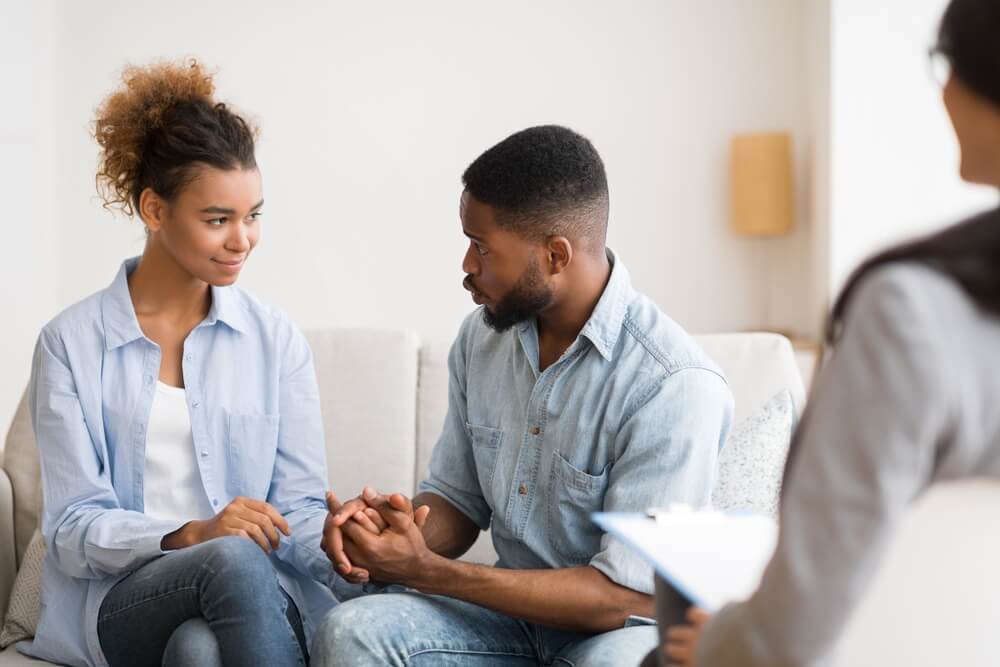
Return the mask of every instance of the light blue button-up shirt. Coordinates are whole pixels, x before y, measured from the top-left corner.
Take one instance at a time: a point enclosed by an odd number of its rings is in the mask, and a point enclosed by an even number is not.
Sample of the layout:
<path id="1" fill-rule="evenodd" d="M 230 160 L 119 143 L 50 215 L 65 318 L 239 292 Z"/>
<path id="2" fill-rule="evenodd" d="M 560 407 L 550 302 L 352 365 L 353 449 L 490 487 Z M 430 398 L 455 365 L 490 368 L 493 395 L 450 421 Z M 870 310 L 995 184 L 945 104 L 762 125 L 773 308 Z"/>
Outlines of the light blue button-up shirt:
<path id="1" fill-rule="evenodd" d="M 733 408 L 732 395 L 721 371 L 681 328 L 632 287 L 625 266 L 608 251 L 613 267 L 609 281 L 592 315 L 575 341 L 553 365 L 540 372 L 537 327 L 533 320 L 500 334 L 486 326 L 479 309 L 466 318 L 449 355 L 449 406 L 443 432 L 432 455 L 429 477 L 419 488 L 446 498 L 483 529 L 490 527 L 501 567 L 521 569 L 570 567 L 590 564 L 619 584 L 649 594 L 653 589 L 652 571 L 628 547 L 600 531 L 589 518 L 595 511 L 640 511 L 681 501 L 696 507 L 708 505 L 716 473 L 717 457 L 729 430 Z"/>
<path id="2" fill-rule="evenodd" d="M 31 655 L 70 665 L 106 665 L 97 634 L 98 611 L 105 595 L 124 576 L 163 553 L 160 539 L 185 522 L 154 519 L 143 513 L 146 430 L 161 362 L 160 348 L 141 333 L 128 290 L 127 276 L 139 263 L 137 257 L 124 263 L 111 286 L 66 310 L 41 330 L 34 355 L 29 400 L 40 455 L 44 501 L 41 528 L 47 547 L 42 583 L 42 613 L 34 641 L 18 648 Z M 185 338 L 182 364 L 193 437 L 202 484 L 213 509 L 219 511 L 237 496 L 267 500 L 286 518 L 292 533 L 271 556 L 280 580 L 300 610 L 308 638 L 324 613 L 337 604 L 331 588 L 344 585 L 319 547 L 325 518 L 326 458 L 318 392 L 310 349 L 302 335 L 285 316 L 235 287 L 212 287 L 212 305 L 207 317 Z"/>

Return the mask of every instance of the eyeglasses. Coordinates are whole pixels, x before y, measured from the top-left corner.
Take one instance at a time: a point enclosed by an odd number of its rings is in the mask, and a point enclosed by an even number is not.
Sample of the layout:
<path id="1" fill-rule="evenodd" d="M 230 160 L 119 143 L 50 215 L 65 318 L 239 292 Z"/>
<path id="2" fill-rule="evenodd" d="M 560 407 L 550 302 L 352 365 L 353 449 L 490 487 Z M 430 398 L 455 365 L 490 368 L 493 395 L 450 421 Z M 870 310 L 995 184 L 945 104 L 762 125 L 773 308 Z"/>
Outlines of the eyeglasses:
<path id="1" fill-rule="evenodd" d="M 939 47 L 935 46 L 928 50 L 929 72 L 931 79 L 940 86 L 944 87 L 950 78 L 952 73 L 952 68 L 950 59 Z"/>

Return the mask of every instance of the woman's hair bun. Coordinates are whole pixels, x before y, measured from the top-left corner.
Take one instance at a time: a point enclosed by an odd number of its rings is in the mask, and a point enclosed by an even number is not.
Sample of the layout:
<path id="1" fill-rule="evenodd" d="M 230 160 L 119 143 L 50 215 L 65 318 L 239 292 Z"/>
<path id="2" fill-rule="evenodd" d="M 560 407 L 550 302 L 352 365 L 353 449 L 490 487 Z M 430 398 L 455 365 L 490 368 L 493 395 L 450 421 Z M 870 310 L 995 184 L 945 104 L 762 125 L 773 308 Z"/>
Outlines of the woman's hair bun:
<path id="1" fill-rule="evenodd" d="M 244 120 L 213 100 L 215 89 L 212 74 L 195 58 L 180 61 L 160 61 L 144 66 L 129 65 L 122 71 L 120 87 L 105 98 L 96 111 L 92 132 L 102 151 L 97 175 L 97 187 L 106 208 L 115 207 L 131 215 L 138 206 L 139 195 L 145 187 L 152 187 L 163 196 L 171 196 L 171 179 L 171 172 L 183 168 L 190 162 L 230 164 L 235 161 L 230 154 L 234 128 L 239 143 L 249 141 L 249 162 L 253 161 L 253 131 Z M 237 146 L 238 162 L 245 164 L 247 148 Z M 213 150 L 214 154 L 203 155 L 207 148 Z"/>

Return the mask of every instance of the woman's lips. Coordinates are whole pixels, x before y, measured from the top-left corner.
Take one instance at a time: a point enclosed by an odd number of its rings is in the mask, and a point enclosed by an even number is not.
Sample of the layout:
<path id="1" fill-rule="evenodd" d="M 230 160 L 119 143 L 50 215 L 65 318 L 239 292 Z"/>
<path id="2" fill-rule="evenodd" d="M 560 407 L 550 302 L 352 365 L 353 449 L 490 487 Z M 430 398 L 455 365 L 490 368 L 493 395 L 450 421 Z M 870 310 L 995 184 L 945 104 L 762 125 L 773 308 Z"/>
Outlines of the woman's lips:
<path id="1" fill-rule="evenodd" d="M 222 271 L 232 274 L 238 273 L 240 271 L 245 260 L 245 258 L 234 262 L 226 262 L 214 259 L 212 261 L 216 263 Z"/>

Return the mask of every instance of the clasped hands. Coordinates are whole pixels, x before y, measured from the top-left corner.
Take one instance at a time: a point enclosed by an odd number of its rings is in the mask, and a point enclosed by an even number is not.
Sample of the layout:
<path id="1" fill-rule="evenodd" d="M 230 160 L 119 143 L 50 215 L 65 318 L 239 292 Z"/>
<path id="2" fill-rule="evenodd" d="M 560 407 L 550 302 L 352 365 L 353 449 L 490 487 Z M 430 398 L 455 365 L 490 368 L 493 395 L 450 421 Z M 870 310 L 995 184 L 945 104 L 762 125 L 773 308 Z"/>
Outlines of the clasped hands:
<path id="1" fill-rule="evenodd" d="M 426 522 L 431 508 L 423 506 L 414 509 L 411 500 L 402 494 L 381 495 L 371 488 L 366 486 L 360 496 L 342 504 L 332 492 L 328 492 L 326 498 L 329 512 L 325 522 L 321 547 L 339 574 L 350 583 L 363 583 L 374 581 L 385 584 L 400 584 L 414 587 L 428 559 L 435 556 L 427 547 L 421 530 Z"/>

